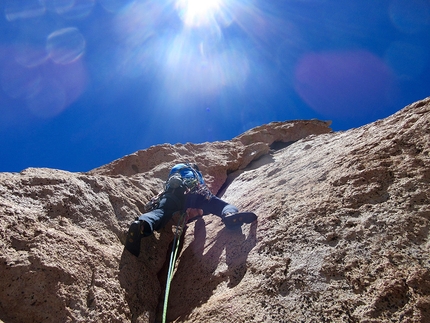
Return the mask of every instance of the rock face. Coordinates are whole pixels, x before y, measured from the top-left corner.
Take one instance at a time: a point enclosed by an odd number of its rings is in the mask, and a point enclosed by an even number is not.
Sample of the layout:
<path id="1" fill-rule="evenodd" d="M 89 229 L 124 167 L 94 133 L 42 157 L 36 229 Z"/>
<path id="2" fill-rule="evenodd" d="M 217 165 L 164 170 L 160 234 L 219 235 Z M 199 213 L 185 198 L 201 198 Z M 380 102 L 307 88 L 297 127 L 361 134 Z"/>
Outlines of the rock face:
<path id="1" fill-rule="evenodd" d="M 313 120 L 273 123 L 253 129 L 230 141 L 199 144 L 159 145 L 137 152 L 87 173 L 73 173 L 50 169 L 27 169 L 19 173 L 0 173 L 0 319 L 7 323 L 24 322 L 156 322 L 160 320 L 170 243 L 174 234 L 175 218 L 162 231 L 142 240 L 142 254 L 137 259 L 123 249 L 124 236 L 130 222 L 144 210 L 145 203 L 161 188 L 171 166 L 185 160 L 198 163 L 212 191 L 241 209 L 255 211 L 259 217 L 258 221 L 234 230 L 225 228 L 218 217 L 208 214 L 187 224 L 170 293 L 167 319 L 172 322 L 430 322 L 430 98 L 411 105 L 383 120 L 344 132 L 332 132 L 327 123 Z"/>

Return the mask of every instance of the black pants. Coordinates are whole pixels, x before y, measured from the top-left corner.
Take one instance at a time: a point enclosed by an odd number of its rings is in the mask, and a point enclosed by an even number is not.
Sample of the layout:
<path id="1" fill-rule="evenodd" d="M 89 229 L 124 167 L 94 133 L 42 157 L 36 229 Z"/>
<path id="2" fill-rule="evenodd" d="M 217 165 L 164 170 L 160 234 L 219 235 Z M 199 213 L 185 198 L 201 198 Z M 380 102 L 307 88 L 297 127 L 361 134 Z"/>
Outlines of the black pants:
<path id="1" fill-rule="evenodd" d="M 213 214 L 222 217 L 228 213 L 235 213 L 239 210 L 234 206 L 213 195 L 207 188 L 195 193 L 189 193 L 184 195 L 182 190 L 177 189 L 164 194 L 161 199 L 158 208 L 141 215 L 138 219 L 145 221 L 144 230 L 144 236 L 148 236 L 152 234 L 154 230 L 157 231 L 164 227 L 172 217 L 175 212 L 183 212 L 190 208 L 202 209 L 204 214 Z"/>

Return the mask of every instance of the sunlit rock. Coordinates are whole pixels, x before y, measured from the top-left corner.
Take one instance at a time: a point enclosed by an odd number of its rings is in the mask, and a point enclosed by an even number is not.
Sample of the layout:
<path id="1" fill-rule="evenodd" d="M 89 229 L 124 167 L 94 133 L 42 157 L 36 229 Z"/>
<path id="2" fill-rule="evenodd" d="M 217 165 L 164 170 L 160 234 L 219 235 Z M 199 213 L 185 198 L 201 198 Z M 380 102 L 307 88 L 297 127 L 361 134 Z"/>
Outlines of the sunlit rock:
<path id="1" fill-rule="evenodd" d="M 430 322 L 429 190 L 430 176 L 430 98 L 411 105 L 387 118 L 359 128 L 343 132 L 331 132 L 328 123 L 314 120 L 273 123 L 255 128 L 229 141 L 195 144 L 158 145 L 142 150 L 86 173 L 74 173 L 51 169 L 27 169 L 19 173 L 0 173 L 0 235 L 1 239 L 0 320 L 7 322 L 154 322 L 160 321 L 170 246 L 174 234 L 175 218 L 165 229 L 143 240 L 141 256 L 136 258 L 123 249 L 124 236 L 130 222 L 143 211 L 145 203 L 160 190 L 171 166 L 185 160 L 198 163 L 211 189 L 242 210 L 251 210 L 259 215 L 258 221 L 234 230 L 226 229 L 218 217 L 207 215 L 188 223 L 171 287 L 167 317 L 169 322 Z"/>

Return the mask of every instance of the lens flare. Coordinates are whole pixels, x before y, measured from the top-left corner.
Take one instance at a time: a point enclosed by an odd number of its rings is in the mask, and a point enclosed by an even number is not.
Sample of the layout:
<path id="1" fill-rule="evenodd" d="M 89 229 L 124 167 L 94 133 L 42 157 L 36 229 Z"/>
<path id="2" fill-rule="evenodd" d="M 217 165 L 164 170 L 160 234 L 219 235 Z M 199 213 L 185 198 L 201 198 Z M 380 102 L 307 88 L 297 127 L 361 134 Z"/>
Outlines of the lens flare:
<path id="1" fill-rule="evenodd" d="M 174 106 L 178 109 L 196 104 L 221 98 L 224 93 L 229 92 L 241 95 L 250 84 L 267 83 L 269 69 L 262 65 L 258 51 L 264 43 L 271 41 L 272 35 L 283 29 L 284 24 L 280 24 L 269 14 L 258 8 L 252 0 L 176 0 L 174 1 L 148 0 L 144 2 L 134 2 L 119 12 L 116 17 L 116 27 L 119 42 L 121 42 L 116 55 L 121 74 L 134 79 L 151 77 L 153 83 L 160 87 L 159 95 L 154 93 L 154 100 L 164 107 Z M 263 91 L 272 91 L 273 86 L 252 85 Z M 245 36 L 247 40 L 239 40 L 240 36 Z M 174 20 L 174 25 L 165 22 Z M 181 19 L 178 25 L 178 15 Z"/>
<path id="2" fill-rule="evenodd" d="M 179 17 L 181 18 L 185 25 L 192 27 L 198 27 L 203 25 L 207 25 L 214 21 L 216 17 L 220 10 L 220 0 L 178 0 L 176 3 L 176 7 Z"/>
<path id="3" fill-rule="evenodd" d="M 300 59 L 295 71 L 295 88 L 300 97 L 311 107 L 316 111 L 329 118 L 344 117 L 352 117 L 356 118 L 373 113 L 379 105 L 388 103 L 395 94 L 392 71 L 379 57 L 367 51 L 357 51 L 310 53 Z"/>
<path id="4" fill-rule="evenodd" d="M 7 21 L 13 21 L 21 19 L 25 19 L 37 17 L 42 16 L 45 12 L 45 6 L 37 0 L 24 0 L 20 1 L 10 0 L 5 3 L 5 16 Z"/>
<path id="5" fill-rule="evenodd" d="M 84 38 L 77 28 L 71 27 L 58 30 L 50 34 L 47 39 L 46 49 L 50 56 L 53 61 L 58 64 L 68 64 L 80 58 L 83 53 L 85 49 L 85 40 Z"/>

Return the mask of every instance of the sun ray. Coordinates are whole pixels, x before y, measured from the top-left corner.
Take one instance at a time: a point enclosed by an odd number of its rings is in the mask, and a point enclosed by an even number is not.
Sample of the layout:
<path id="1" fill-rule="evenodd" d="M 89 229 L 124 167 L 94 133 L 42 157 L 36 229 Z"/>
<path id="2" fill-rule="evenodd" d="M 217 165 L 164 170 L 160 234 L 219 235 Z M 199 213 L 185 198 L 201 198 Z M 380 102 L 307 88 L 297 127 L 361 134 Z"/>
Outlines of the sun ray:
<path id="1" fill-rule="evenodd" d="M 221 0 L 178 0 L 176 3 L 176 7 L 178 14 L 186 26 L 193 27 L 198 27 L 206 25 L 211 23 L 219 13 L 221 6 Z"/>

